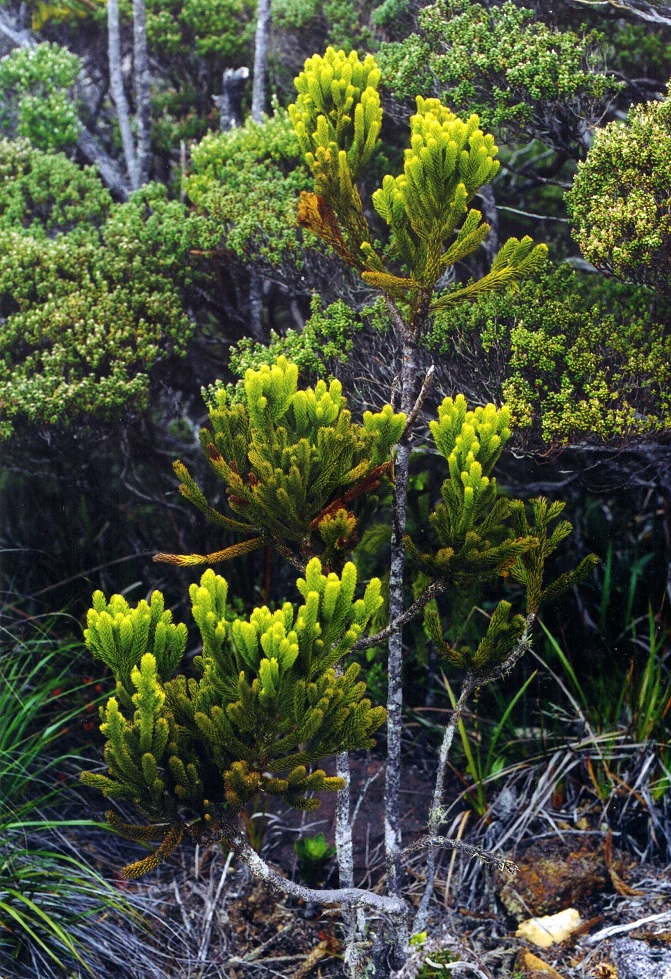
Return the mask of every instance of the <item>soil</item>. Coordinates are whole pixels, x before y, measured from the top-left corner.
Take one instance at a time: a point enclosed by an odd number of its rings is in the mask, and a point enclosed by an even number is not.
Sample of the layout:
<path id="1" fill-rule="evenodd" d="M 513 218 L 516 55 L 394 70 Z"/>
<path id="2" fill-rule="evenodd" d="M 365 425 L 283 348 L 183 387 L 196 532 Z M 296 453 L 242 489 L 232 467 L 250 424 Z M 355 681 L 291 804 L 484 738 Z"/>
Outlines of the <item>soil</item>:
<path id="1" fill-rule="evenodd" d="M 476 861 L 442 851 L 438 863 L 434 909 L 426 944 L 414 957 L 449 963 L 449 969 L 426 971 L 426 977 L 483 976 L 487 979 L 557 979 L 667 979 L 661 951 L 671 953 L 671 868 L 654 867 L 617 848 L 605 832 L 592 828 L 577 832 L 559 819 L 548 832 L 517 841 L 512 855 L 520 870 L 512 882 Z M 341 915 L 327 908 L 307 907 L 268 890 L 218 850 L 195 853 L 184 848 L 152 879 L 131 884 L 135 897 L 154 911 L 154 940 L 162 955 L 161 979 L 251 979 L 281 975 L 282 979 L 332 979 L 343 976 Z M 358 885 L 384 890 L 383 821 L 384 771 L 378 759 L 366 753 L 353 759 L 352 803 L 356 813 L 355 879 Z M 334 799 L 326 795 L 319 810 L 308 814 L 282 809 L 250 816 L 251 831 L 267 860 L 289 877 L 296 874 L 295 838 L 322 832 L 333 842 Z M 545 949 L 531 947 L 515 936 L 520 919 L 559 911 L 574 906 L 582 917 L 583 927 L 564 943 Z M 420 763 L 404 770 L 404 839 L 409 843 L 423 833 L 432 787 L 432 773 Z M 631 943 L 627 948 L 653 950 L 652 961 L 662 963 L 659 975 L 623 971 L 622 941 Z M 419 854 L 406 866 L 409 898 L 418 902 L 423 886 L 423 857 Z M 467 825 L 475 830 L 468 841 L 487 845 L 487 834 L 478 840 L 475 821 L 463 816 L 452 823 L 452 836 Z M 325 883 L 336 886 L 333 874 Z M 547 968 L 539 972 L 538 960 Z"/>

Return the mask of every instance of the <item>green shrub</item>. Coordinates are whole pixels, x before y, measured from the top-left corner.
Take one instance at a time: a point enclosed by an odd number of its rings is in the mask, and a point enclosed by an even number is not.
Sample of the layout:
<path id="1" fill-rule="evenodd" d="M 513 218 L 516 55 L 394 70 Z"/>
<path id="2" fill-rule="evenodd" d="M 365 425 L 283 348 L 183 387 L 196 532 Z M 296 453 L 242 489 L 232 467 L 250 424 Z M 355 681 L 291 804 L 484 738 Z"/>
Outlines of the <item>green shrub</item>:
<path id="1" fill-rule="evenodd" d="M 572 190 L 566 195 L 574 235 L 586 259 L 602 271 L 651 286 L 665 294 L 671 294 L 671 125 L 671 97 L 663 101 L 646 103 L 631 108 L 626 123 L 614 122 L 597 131 L 587 159 L 579 165 Z"/>
<path id="2" fill-rule="evenodd" d="M 188 257 L 192 229 L 184 205 L 167 199 L 165 189 L 150 184 L 125 204 L 111 206 L 106 223 L 83 234 L 80 227 L 49 240 L 41 229 L 36 237 L 11 227 L 0 229 L 0 313 L 6 317 L 0 336 L 0 437 L 9 438 L 18 430 L 98 422 L 116 422 L 147 407 L 150 369 L 168 354 L 183 353 L 195 327 L 185 313 L 183 290 L 192 283 L 195 274 Z"/>
<path id="3" fill-rule="evenodd" d="M 556 269 L 549 267 L 538 279 L 522 283 L 516 296 L 506 293 L 483 297 L 469 307 L 461 307 L 436 320 L 428 343 L 443 354 L 455 356 L 476 357 L 482 365 L 482 377 L 489 391 L 493 385 L 512 410 L 518 428 L 548 443 L 562 443 L 570 440 L 621 437 L 665 431 L 671 426 L 671 343 L 664 304 L 656 303 L 648 290 L 612 283 L 604 290 L 587 277 L 562 266 Z"/>
<path id="4" fill-rule="evenodd" d="M 623 86 L 602 72 L 603 61 L 599 48 L 602 38 L 596 31 L 583 35 L 551 28 L 535 19 L 533 11 L 510 2 L 488 6 L 468 0 L 440 0 L 422 9 L 419 16 L 420 32 L 401 41 L 382 45 L 378 57 L 385 83 L 398 98 L 414 98 L 415 94 L 436 95 L 459 111 L 478 112 L 485 127 L 494 129 L 508 140 L 535 138 L 561 149 L 576 149 L 587 127 L 599 118 L 609 100 Z"/>
<path id="5" fill-rule="evenodd" d="M 296 225 L 296 202 L 298 195 L 310 185 L 309 175 L 301 160 L 300 148 L 285 111 L 277 107 L 272 117 L 262 123 L 256 123 L 250 119 L 241 127 L 225 133 L 208 134 L 200 143 L 192 148 L 190 171 L 184 182 L 184 188 L 190 199 L 209 220 L 212 230 L 219 229 L 221 244 L 241 260 L 259 259 L 274 266 L 288 262 L 294 267 L 301 265 L 303 248 L 301 237 Z"/>
<path id="6" fill-rule="evenodd" d="M 81 67 L 80 58 L 57 44 L 43 43 L 34 48 L 18 48 L 0 60 L 0 131 L 9 136 L 19 135 L 27 138 L 36 146 L 45 150 L 57 150 L 75 144 L 79 129 L 78 113 L 70 94 Z"/>
<path id="7" fill-rule="evenodd" d="M 27 139 L 9 140 L 3 138 L 0 142 L 0 231 L 25 232 L 36 240 L 77 229 L 84 233 L 101 224 L 107 216 L 112 203 L 111 196 L 101 182 L 94 167 L 81 168 L 61 153 L 48 153 L 33 147 Z"/>

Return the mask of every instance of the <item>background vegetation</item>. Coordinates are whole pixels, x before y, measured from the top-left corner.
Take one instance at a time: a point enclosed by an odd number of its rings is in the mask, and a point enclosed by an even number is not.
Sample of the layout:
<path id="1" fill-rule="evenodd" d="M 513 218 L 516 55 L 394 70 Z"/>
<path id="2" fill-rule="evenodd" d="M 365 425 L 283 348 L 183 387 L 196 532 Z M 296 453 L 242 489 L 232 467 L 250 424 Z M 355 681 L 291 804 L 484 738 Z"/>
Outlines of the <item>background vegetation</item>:
<path id="1" fill-rule="evenodd" d="M 254 64 L 256 5 L 245 0 L 147 1 L 146 27 L 150 72 L 150 179 L 131 194 L 121 116 L 107 44 L 108 7 L 94 0 L 0 3 L 0 576 L 3 594 L 0 666 L 7 709 L 0 709 L 0 821 L 3 827 L 0 893 L 0 956 L 27 975 L 117 968 L 120 922 L 134 921 L 133 896 L 109 884 L 120 856 L 98 831 L 103 812 L 94 793 L 74 787 L 82 756 L 98 752 L 99 736 L 91 715 L 98 679 L 80 659 L 83 616 L 95 588 L 124 594 L 133 604 L 158 586 L 179 622 L 191 615 L 183 597 L 201 572 L 152 563 L 155 551 L 208 554 L 235 542 L 181 503 L 170 463 L 178 456 L 212 499 L 217 483 L 199 451 L 198 433 L 223 384 L 239 399 L 244 371 L 285 355 L 301 367 L 303 383 L 339 376 L 356 418 L 388 401 L 400 356 L 380 298 L 296 220 L 297 198 L 313 183 L 286 111 L 303 61 L 328 43 L 377 54 L 384 111 L 382 140 L 363 177 L 367 192 L 401 167 L 414 96 L 438 97 L 466 119 L 474 111 L 499 145 L 500 170 L 473 201 L 493 229 L 484 247 L 447 269 L 438 285 L 446 295 L 487 273 L 502 242 L 527 235 L 548 245 L 547 263 L 517 287 L 436 313 L 418 357 L 421 369 L 435 362 L 438 374 L 427 413 L 445 396 L 463 391 L 471 403 L 507 402 L 515 421 L 512 453 L 501 459 L 499 481 L 512 496 L 550 495 L 564 499 L 574 527 L 566 567 L 593 551 L 601 561 L 585 584 L 544 615 L 537 657 L 481 695 L 455 754 L 456 804 L 469 807 L 485 828 L 505 783 L 524 798 L 520 777 L 579 742 L 579 763 L 554 781 L 553 805 L 578 808 L 596 826 L 604 819 L 638 857 L 659 861 L 671 857 L 669 610 L 671 539 L 669 238 L 671 14 L 656 3 L 657 19 L 641 18 L 642 4 L 505 3 L 332 0 L 325 4 L 274 0 L 263 121 L 251 120 L 252 79 L 241 92 L 242 126 L 222 132 L 219 105 L 224 70 Z M 407 758 L 419 758 L 439 743 L 434 719 L 457 689 L 420 622 L 405 634 L 404 689 L 416 735 Z M 226 575 L 241 612 L 286 599 L 292 582 L 276 557 L 263 548 L 228 565 Z M 410 462 L 409 531 L 416 539 L 441 490 L 429 444 L 416 442 Z M 362 534 L 353 554 L 362 579 L 384 572 L 390 537 L 389 509 Z M 132 25 L 138 4 L 120 3 L 122 78 L 131 117 L 140 115 Z M 471 624 L 494 607 L 487 587 L 462 592 L 455 643 L 469 641 Z M 375 703 L 384 702 L 386 677 L 381 648 L 358 654 Z M 136 973 L 148 977 L 152 969 L 138 920 Z M 376 247 L 384 248 L 385 222 L 367 207 Z M 192 954 L 172 936 L 170 969 Z M 87 926 L 103 907 L 109 932 Z"/>

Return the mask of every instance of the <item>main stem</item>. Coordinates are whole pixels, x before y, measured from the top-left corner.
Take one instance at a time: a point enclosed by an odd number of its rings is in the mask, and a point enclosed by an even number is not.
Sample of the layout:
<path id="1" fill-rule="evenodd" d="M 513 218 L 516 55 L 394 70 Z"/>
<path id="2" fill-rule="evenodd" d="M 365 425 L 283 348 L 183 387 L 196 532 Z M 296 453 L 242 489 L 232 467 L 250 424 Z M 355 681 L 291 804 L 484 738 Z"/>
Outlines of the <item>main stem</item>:
<path id="1" fill-rule="evenodd" d="M 230 848 L 248 867 L 253 875 L 263 880 L 276 890 L 302 900 L 306 903 L 314 903 L 318 905 L 333 904 L 352 914 L 366 909 L 380 916 L 389 923 L 388 958 L 392 964 L 391 968 L 401 968 L 406 959 L 409 946 L 408 906 L 401 900 L 354 887 L 342 887 L 335 889 L 319 889 L 309 888 L 285 878 L 269 866 L 252 848 L 239 831 L 238 825 L 231 821 L 223 830 L 221 834 Z M 351 972 L 361 977 L 371 974 L 375 950 L 350 944 L 346 954 Z M 390 970 L 384 967 L 375 973 L 385 979 L 390 975 Z"/>
<path id="2" fill-rule="evenodd" d="M 401 857 L 402 843 L 400 797 L 402 714 L 403 703 L 402 690 L 402 625 L 392 629 L 388 642 L 387 752 L 385 798 L 385 845 L 388 893 L 398 899 L 401 895 Z M 400 619 L 404 611 L 404 578 L 406 513 L 410 452 L 410 433 L 407 428 L 403 438 L 397 449 L 394 465 L 394 486 L 389 589 L 389 618 L 392 623 Z M 401 379 L 401 409 L 409 418 L 413 411 L 420 386 L 418 372 L 416 334 L 405 321 L 396 306 L 390 302 L 389 307 L 396 332 L 401 342 L 402 354 Z"/>

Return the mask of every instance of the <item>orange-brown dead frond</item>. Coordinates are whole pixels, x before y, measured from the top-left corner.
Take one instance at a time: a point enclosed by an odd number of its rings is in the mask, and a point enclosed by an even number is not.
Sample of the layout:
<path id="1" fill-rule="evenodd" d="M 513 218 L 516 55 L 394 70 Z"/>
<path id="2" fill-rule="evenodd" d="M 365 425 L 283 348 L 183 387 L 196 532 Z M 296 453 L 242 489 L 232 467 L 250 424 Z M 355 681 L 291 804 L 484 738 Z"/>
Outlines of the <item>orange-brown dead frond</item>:
<path id="1" fill-rule="evenodd" d="M 214 462 L 219 462 L 223 461 L 223 457 L 219 451 L 213 443 L 208 443 L 206 449 L 209 459 Z M 233 464 L 232 467 L 236 471 L 238 470 Z"/>
<path id="2" fill-rule="evenodd" d="M 363 268 L 363 261 L 353 253 L 346 243 L 340 230 L 335 213 L 322 196 L 312 192 L 302 191 L 300 197 L 297 214 L 297 221 L 300 226 L 308 229 L 319 237 L 334 250 L 342 260 L 352 267 L 359 269 Z"/>
<path id="3" fill-rule="evenodd" d="M 139 825 L 126 823 L 112 810 L 105 812 L 105 817 L 112 828 L 125 838 L 137 842 L 149 842 L 164 838 L 170 828 L 170 824 Z"/>
<path id="4" fill-rule="evenodd" d="M 322 509 L 311 522 L 310 527 L 313 530 L 317 529 L 324 517 L 331 516 L 340 509 L 347 509 L 347 505 L 363 494 L 372 492 L 378 488 L 384 477 L 392 471 L 392 462 L 387 462 L 371 469 L 367 475 L 348 489 L 335 500 Z"/>

